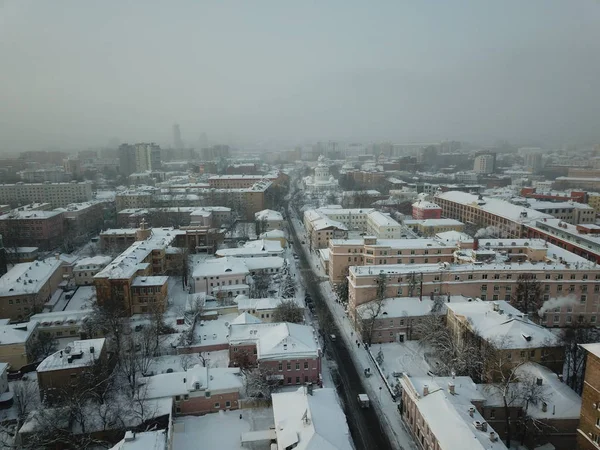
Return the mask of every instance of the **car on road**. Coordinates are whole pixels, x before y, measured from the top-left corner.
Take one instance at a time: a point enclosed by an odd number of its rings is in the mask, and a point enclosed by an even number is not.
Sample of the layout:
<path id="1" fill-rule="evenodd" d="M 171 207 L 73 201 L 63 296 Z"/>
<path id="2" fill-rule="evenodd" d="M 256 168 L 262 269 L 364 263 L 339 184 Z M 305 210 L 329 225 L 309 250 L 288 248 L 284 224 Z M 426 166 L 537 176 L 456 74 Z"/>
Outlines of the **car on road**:
<path id="1" fill-rule="evenodd" d="M 296 254 L 293 254 L 293 258 L 296 260 L 300 259 L 298 258 L 300 257 Z"/>
<path id="2" fill-rule="evenodd" d="M 331 340 L 332 341 L 336 341 L 337 338 L 335 334 L 330 334 L 330 336 L 329 336 Z"/>
<path id="3" fill-rule="evenodd" d="M 361 393 L 362 394 L 358 394 L 357 398 L 358 402 L 362 409 L 363 408 L 369 408 L 370 406 L 370 400 L 367 394 Z"/>

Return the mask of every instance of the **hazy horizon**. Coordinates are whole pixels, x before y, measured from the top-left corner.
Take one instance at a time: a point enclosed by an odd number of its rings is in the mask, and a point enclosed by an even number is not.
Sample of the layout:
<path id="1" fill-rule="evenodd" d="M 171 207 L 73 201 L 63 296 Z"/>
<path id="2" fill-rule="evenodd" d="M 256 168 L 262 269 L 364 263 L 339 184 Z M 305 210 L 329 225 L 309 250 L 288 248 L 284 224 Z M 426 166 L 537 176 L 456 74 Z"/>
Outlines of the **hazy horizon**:
<path id="1" fill-rule="evenodd" d="M 501 139 L 541 143 L 600 142 L 600 1 L 563 2 L 552 0 L 485 2 L 459 0 L 452 2 L 411 2 L 387 1 L 376 3 L 330 1 L 325 4 L 274 2 L 211 2 L 184 0 L 177 2 L 115 2 L 0 0 L 0 153 L 54 147 L 69 149 L 105 146 L 111 138 L 132 142 L 154 141 L 166 147 L 172 143 L 172 124 L 180 124 L 183 142 L 194 147 L 203 131 L 212 140 L 251 146 L 292 145 L 313 140 L 420 142 L 447 140 L 491 142 Z"/>

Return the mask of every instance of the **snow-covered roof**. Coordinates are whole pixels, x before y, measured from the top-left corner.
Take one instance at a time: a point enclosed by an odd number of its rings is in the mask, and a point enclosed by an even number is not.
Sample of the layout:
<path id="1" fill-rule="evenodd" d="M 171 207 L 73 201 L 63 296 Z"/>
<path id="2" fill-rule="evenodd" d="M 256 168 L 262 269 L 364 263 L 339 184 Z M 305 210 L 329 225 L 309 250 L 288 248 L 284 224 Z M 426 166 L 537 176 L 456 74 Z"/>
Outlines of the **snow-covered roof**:
<path id="1" fill-rule="evenodd" d="M 380 318 L 413 317 L 424 316 L 431 313 L 434 302 L 428 296 L 421 299 L 418 297 L 395 297 L 386 299 L 383 302 L 382 309 L 378 317 Z M 473 299 L 459 295 L 452 295 L 449 302 L 447 296 L 443 296 L 443 304 L 437 314 L 446 314 L 446 303 L 456 303 L 467 302 Z M 369 303 L 358 305 L 357 310 L 360 315 L 366 314 L 365 318 L 369 318 Z"/>
<path id="2" fill-rule="evenodd" d="M 0 216 L 0 220 L 18 220 L 41 219 L 46 219 L 54 217 L 62 214 L 62 211 L 56 211 L 58 210 L 50 211 L 40 211 L 42 210 L 24 211 L 14 210 L 6 214 Z"/>
<path id="3" fill-rule="evenodd" d="M 112 261 L 112 257 L 108 256 L 97 255 L 93 257 L 87 257 L 77 260 L 75 265 L 75 269 L 80 269 L 84 266 L 105 266 Z"/>
<path id="4" fill-rule="evenodd" d="M 506 450 L 505 446 L 501 439 L 490 441 L 490 433 L 495 432 L 488 423 L 487 431 L 479 430 L 474 426 L 476 420 L 481 423 L 486 421 L 473 406 L 472 401 L 482 399 L 470 377 L 458 377 L 450 382 L 454 384 L 456 395 L 452 395 L 446 379 L 428 378 L 415 378 L 404 375 L 401 379 L 402 387 L 414 401 L 424 421 L 439 444 L 440 448 L 447 449 L 453 449 L 459 444 L 461 450 Z M 426 385 L 429 392 L 426 396 L 422 394 Z M 469 412 L 471 408 L 475 409 L 472 417 Z"/>
<path id="5" fill-rule="evenodd" d="M 375 247 L 379 246 L 384 247 L 388 247 L 392 249 L 410 249 L 433 248 L 439 248 L 448 247 L 450 246 L 436 239 L 430 238 L 408 239 L 380 239 L 378 237 L 375 244 L 365 244 L 371 247 Z M 350 246 L 360 246 L 364 245 L 364 239 L 330 239 L 330 245 L 337 246 L 349 245 Z"/>
<path id="6" fill-rule="evenodd" d="M 254 258 L 243 258 L 243 261 L 247 267 L 249 271 L 258 270 L 262 270 L 270 268 L 281 268 L 284 263 L 284 259 L 280 257 L 276 256 L 266 256 L 268 257 Z"/>
<path id="7" fill-rule="evenodd" d="M 420 223 L 421 226 L 425 227 L 448 226 L 460 226 L 465 224 L 455 219 L 441 218 L 442 219 L 432 219 L 416 220 L 418 221 L 413 220 L 412 222 Z M 404 221 L 407 222 L 409 221 Z"/>
<path id="8" fill-rule="evenodd" d="M 316 219 L 318 220 L 313 221 L 312 225 L 313 229 L 318 231 L 323 230 L 329 228 L 336 228 L 340 230 L 347 230 L 347 227 L 343 223 L 326 218 Z"/>
<path id="9" fill-rule="evenodd" d="M 0 279 L 0 296 L 7 296 L 24 295 L 33 293 L 37 293 L 53 274 L 61 268 L 62 263 L 61 259 L 49 258 L 42 261 L 38 261 L 16 264 L 5 274 Z"/>
<path id="10" fill-rule="evenodd" d="M 283 221 L 283 217 L 281 213 L 280 212 L 268 209 L 266 209 L 255 213 L 255 220 L 266 221 Z"/>
<path id="11" fill-rule="evenodd" d="M 314 328 L 310 326 L 290 323 L 261 323 L 259 324 L 249 324 L 241 325 L 231 324 L 229 338 L 230 345 L 249 343 L 255 343 L 257 347 L 257 358 L 262 359 L 301 358 L 303 357 L 314 358 L 318 357 L 320 352 Z"/>
<path id="12" fill-rule="evenodd" d="M 278 241 L 260 239 L 246 242 L 243 247 L 220 249 L 215 254 L 220 257 L 228 256 L 232 257 L 259 256 L 275 255 L 284 253 L 280 242 Z"/>
<path id="13" fill-rule="evenodd" d="M 368 219 L 372 221 L 379 226 L 396 227 L 401 226 L 398 222 L 390 217 L 390 216 L 379 211 L 373 211 L 367 214 Z"/>
<path id="14" fill-rule="evenodd" d="M 131 431 L 127 431 L 123 440 L 122 440 L 109 450 L 165 450 L 168 448 L 167 443 L 167 430 L 157 430 L 155 431 L 150 431 L 135 433 Z"/>
<path id="15" fill-rule="evenodd" d="M 248 274 L 249 272 L 248 268 L 245 263 L 243 258 L 221 257 L 223 258 L 216 258 L 203 261 L 198 264 L 193 270 L 193 277 L 200 277 L 215 276 L 233 274 Z"/>
<path id="16" fill-rule="evenodd" d="M 446 243 L 454 245 L 459 242 L 473 242 L 473 238 L 469 235 L 458 231 L 453 230 L 449 231 L 437 233 L 435 237 L 439 240 Z"/>
<path id="17" fill-rule="evenodd" d="M 504 300 L 492 301 L 477 301 L 462 303 L 449 303 L 445 306 L 456 316 L 461 316 L 480 337 L 492 343 L 500 341 L 503 349 L 514 349 L 547 347 L 560 345 L 559 340 L 556 335 L 547 329 L 536 324 L 527 318 L 524 314 Z"/>
<path id="18" fill-rule="evenodd" d="M 165 285 L 168 281 L 168 276 L 137 276 L 133 281 L 131 285 L 133 287 L 156 286 L 161 286 Z"/>
<path id="19" fill-rule="evenodd" d="M 436 198 L 447 200 L 464 205 L 473 206 L 490 213 L 513 221 L 524 223 L 528 223 L 545 218 L 554 218 L 550 215 L 542 213 L 535 210 L 516 205 L 504 200 L 488 197 L 483 197 L 480 199 L 478 195 L 468 193 L 460 191 L 450 191 L 436 194 Z M 526 213 L 525 217 L 522 213 Z"/>
<path id="20" fill-rule="evenodd" d="M 150 237 L 143 241 L 136 241 L 102 270 L 94 276 L 96 278 L 131 278 L 141 267 L 142 262 L 150 255 L 153 250 L 164 249 L 171 245 L 177 234 L 185 233 L 171 228 L 152 228 Z"/>
<path id="21" fill-rule="evenodd" d="M 291 392 L 276 393 L 272 395 L 273 410 L 277 440 L 277 450 L 284 450 L 293 446 L 296 450 L 352 450 L 353 447 L 347 422 L 334 390 L 330 388 L 313 389 L 310 395 L 306 387 L 302 387 L 295 391 Z"/>
<path id="22" fill-rule="evenodd" d="M 582 348 L 600 358 L 600 343 L 591 343 L 589 344 L 579 344 Z"/>
<path id="23" fill-rule="evenodd" d="M 253 324 L 262 323 L 262 321 L 254 316 L 246 312 L 242 312 L 231 324 L 234 325 L 249 324 Z"/>
<path id="24" fill-rule="evenodd" d="M 426 201 L 424 200 L 420 200 L 412 204 L 412 206 L 421 209 L 442 209 L 440 206 L 432 202 Z"/>
<path id="25" fill-rule="evenodd" d="M 99 338 L 97 339 L 79 340 L 71 343 L 66 347 L 45 358 L 37 368 L 37 372 L 42 372 L 58 370 L 69 368 L 82 367 L 90 366 L 99 358 L 105 344 L 105 338 Z"/>
<path id="26" fill-rule="evenodd" d="M 146 385 L 146 398 L 153 399 L 187 394 L 193 391 L 210 391 L 212 395 L 221 392 L 239 392 L 243 385 L 243 381 L 239 368 L 212 368 L 196 365 L 184 372 L 176 372 L 160 374 L 142 378 L 139 383 Z M 196 389 L 196 383 L 199 383 L 199 389 Z"/>
<path id="27" fill-rule="evenodd" d="M 32 320 L 25 323 L 0 325 L 0 345 L 22 344 L 27 342 L 38 325 L 37 321 Z"/>
<path id="28" fill-rule="evenodd" d="M 565 383 L 559 379 L 557 375 L 548 368 L 533 362 L 527 362 L 515 369 L 515 373 L 518 379 L 522 382 L 528 380 L 530 382 L 541 383 L 541 393 L 545 399 L 547 407 L 545 412 L 541 401 L 536 404 L 530 403 L 527 410 L 528 415 L 537 419 L 579 419 L 582 400 L 580 396 Z M 496 389 L 491 389 L 488 385 L 484 384 L 480 386 L 480 391 L 485 395 L 486 401 L 486 406 L 503 406 L 503 401 Z"/>
<path id="29" fill-rule="evenodd" d="M 260 234 L 260 238 L 262 239 L 285 238 L 285 234 L 284 231 L 280 230 L 271 230 Z"/>

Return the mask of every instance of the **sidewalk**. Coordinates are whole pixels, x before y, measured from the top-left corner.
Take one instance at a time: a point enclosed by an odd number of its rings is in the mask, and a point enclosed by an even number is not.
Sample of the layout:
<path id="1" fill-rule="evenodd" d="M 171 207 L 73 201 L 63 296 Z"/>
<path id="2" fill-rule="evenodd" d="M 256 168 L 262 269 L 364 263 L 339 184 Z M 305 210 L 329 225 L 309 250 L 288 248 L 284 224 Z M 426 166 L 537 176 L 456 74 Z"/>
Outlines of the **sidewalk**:
<path id="1" fill-rule="evenodd" d="M 362 380 L 373 407 L 377 408 L 378 413 L 382 420 L 382 424 L 386 428 L 392 444 L 396 443 L 396 448 L 404 450 L 412 450 L 417 448 L 410 434 L 403 424 L 398 408 L 399 403 L 394 402 L 378 372 L 374 363 L 364 348 L 364 344 L 360 341 L 360 348 L 356 343 L 357 337 L 342 305 L 336 302 L 336 296 L 327 280 L 318 285 L 323 298 L 327 301 L 330 310 L 358 371 L 362 373 L 365 368 L 370 368 L 372 374 L 370 378 L 363 377 Z M 311 254 L 306 244 L 302 246 L 313 271 L 316 275 L 325 276 L 324 272 L 319 266 L 319 258 L 313 251 Z M 292 219 L 298 238 L 306 242 L 305 232 L 299 221 Z"/>

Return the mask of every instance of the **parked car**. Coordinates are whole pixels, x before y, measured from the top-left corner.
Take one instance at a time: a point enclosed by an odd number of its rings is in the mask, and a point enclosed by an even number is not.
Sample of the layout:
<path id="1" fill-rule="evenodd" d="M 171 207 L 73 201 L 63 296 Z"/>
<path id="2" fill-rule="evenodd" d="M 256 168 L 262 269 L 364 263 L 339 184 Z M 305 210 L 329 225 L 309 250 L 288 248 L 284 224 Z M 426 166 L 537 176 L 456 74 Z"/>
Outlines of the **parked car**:
<path id="1" fill-rule="evenodd" d="M 367 394 L 361 393 L 363 394 L 358 394 L 357 398 L 358 402 L 362 409 L 363 408 L 369 408 L 370 406 L 370 400 Z"/>

